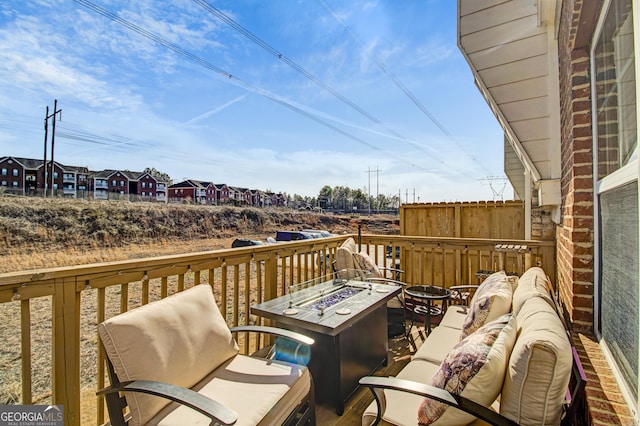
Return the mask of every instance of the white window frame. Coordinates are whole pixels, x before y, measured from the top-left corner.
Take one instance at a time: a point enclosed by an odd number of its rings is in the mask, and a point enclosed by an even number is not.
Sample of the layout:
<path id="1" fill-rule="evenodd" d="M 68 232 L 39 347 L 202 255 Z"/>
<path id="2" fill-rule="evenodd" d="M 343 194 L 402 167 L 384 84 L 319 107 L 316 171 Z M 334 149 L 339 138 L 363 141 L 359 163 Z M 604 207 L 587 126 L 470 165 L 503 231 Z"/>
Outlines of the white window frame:
<path id="1" fill-rule="evenodd" d="M 601 179 L 598 179 L 598 136 L 597 131 L 598 127 L 596 109 L 597 111 L 597 100 L 595 94 L 595 62 L 591 60 L 591 76 L 592 102 L 593 156 L 594 244 L 594 329 L 605 355 L 637 423 L 640 410 L 640 391 L 638 398 L 634 399 L 631 390 L 627 388 L 626 382 L 617 368 L 606 341 L 602 337 L 598 328 L 600 321 L 600 288 L 602 284 L 599 280 L 600 274 L 600 249 L 599 196 L 604 192 L 638 181 L 640 189 L 640 162 L 638 158 L 638 143 L 636 146 L 633 160 Z M 640 120 L 640 9 L 636 1 L 632 0 L 632 16 L 634 28 L 634 41 L 636 96 L 636 121 Z M 600 14 L 593 38 L 590 54 L 592 60 L 593 58 L 606 16 L 613 0 L 605 0 Z M 636 124 L 636 138 L 640 142 L 640 125 Z M 636 319 L 640 330 L 640 316 Z M 640 386 L 640 373 L 638 382 Z M 640 192 L 638 196 L 640 203 Z M 640 360 L 640 349 L 638 355 Z"/>

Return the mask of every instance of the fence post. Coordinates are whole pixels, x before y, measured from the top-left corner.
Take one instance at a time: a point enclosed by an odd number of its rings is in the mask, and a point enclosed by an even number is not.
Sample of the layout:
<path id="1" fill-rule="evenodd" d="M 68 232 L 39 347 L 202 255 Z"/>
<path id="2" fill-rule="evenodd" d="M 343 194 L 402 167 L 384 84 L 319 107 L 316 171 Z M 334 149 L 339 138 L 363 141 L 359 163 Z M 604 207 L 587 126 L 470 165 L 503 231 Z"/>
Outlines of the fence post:
<path id="1" fill-rule="evenodd" d="M 265 260 L 264 291 L 264 301 L 272 300 L 277 297 L 278 277 L 278 257 L 277 253 L 270 253 L 268 258 Z M 276 341 L 273 335 L 264 335 L 265 344 L 272 344 Z M 273 325 L 273 321 L 265 318 L 265 325 Z"/>
<path id="2" fill-rule="evenodd" d="M 53 385 L 53 404 L 64 406 L 64 424 L 68 426 L 80 425 L 81 421 L 80 410 L 80 397 L 81 393 L 80 384 L 80 293 L 76 291 L 76 281 L 74 277 L 54 281 L 53 310 L 53 369 L 52 373 Z"/>

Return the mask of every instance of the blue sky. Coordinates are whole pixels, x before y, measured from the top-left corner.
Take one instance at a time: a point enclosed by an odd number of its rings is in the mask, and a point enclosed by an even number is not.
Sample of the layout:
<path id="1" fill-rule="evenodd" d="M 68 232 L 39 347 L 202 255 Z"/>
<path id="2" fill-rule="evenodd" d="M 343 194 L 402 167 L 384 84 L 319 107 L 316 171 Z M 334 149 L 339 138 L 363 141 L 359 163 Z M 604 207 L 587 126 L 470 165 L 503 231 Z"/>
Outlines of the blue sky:
<path id="1" fill-rule="evenodd" d="M 403 202 L 491 200 L 505 182 L 486 179 L 503 175 L 503 136 L 498 124 L 475 87 L 471 72 L 456 45 L 456 2 L 452 0 L 166 0 L 11 0 L 0 3 L 0 155 L 43 158 L 45 108 L 57 100 L 63 116 L 56 129 L 55 159 L 63 164 L 85 166 L 93 170 L 112 168 L 140 171 L 149 166 L 167 173 L 176 181 L 191 178 L 244 187 L 315 196 L 323 185 L 370 189 L 371 194 L 401 195 Z M 513 196 L 509 186 L 503 198 Z"/>

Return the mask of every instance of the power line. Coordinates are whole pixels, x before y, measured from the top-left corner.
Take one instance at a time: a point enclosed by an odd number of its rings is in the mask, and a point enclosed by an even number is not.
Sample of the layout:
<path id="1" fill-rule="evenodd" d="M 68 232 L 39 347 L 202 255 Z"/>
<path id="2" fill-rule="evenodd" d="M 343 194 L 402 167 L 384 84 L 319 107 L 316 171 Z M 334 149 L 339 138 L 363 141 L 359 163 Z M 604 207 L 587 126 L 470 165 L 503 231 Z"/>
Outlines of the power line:
<path id="1" fill-rule="evenodd" d="M 374 123 L 381 126 L 390 133 L 399 138 L 408 142 L 408 139 L 394 130 L 384 125 L 382 121 L 367 111 L 307 70 L 247 29 L 220 10 L 204 0 L 192 0 L 197 4 L 240 33 L 252 41 L 272 55 L 305 77 L 331 94 Z"/>
<path id="2" fill-rule="evenodd" d="M 197 4 L 234 29 L 275 57 L 308 79 L 324 89 L 343 102 L 367 118 L 374 123 L 380 126 L 397 139 L 422 150 L 426 150 L 423 145 L 409 139 L 403 135 L 385 125 L 381 120 L 374 116 L 311 73 L 271 45 L 234 20 L 219 9 L 204 0 L 192 0 Z M 435 124 L 446 135 L 452 139 L 451 134 L 437 119 L 402 83 L 384 64 L 383 62 L 373 55 L 376 62 L 381 69 L 394 80 L 394 81 Z M 346 24 L 324 3 L 325 7 L 340 21 L 351 35 L 360 43 L 362 43 Z M 425 153 L 435 158 L 443 165 L 446 163 L 439 156 L 437 150 L 433 150 Z M 474 162 L 478 162 L 475 158 L 471 157 Z M 416 167 L 415 163 L 411 163 L 412 167 Z M 381 135 L 387 137 L 391 137 L 388 135 Z M 336 129 L 332 125 L 331 128 Z M 463 152 L 463 148 L 459 147 Z"/>
<path id="3" fill-rule="evenodd" d="M 457 145 L 459 149 L 469 157 L 474 162 L 478 164 L 488 172 L 483 163 L 478 161 L 475 157 L 469 154 L 457 141 L 453 136 L 435 116 L 420 101 L 400 80 L 372 50 L 371 56 L 376 64 L 386 75 L 390 77 L 396 86 L 403 91 L 408 98 L 448 137 L 453 142 Z M 328 12 L 360 46 L 365 47 L 364 42 L 352 31 L 350 26 L 346 24 L 324 0 L 317 0 Z"/>
<path id="4" fill-rule="evenodd" d="M 258 87 L 246 82 L 221 68 L 199 57 L 131 22 L 118 16 L 88 0 L 73 0 L 78 3 L 97 13 L 115 22 L 120 24 L 134 32 L 155 42 L 192 61 L 223 76 L 231 82 L 243 88 L 248 91 L 259 94 L 273 101 L 318 123 L 368 147 L 385 152 L 389 154 L 395 155 L 357 137 L 352 135 L 347 132 L 336 127 L 322 119 L 294 105 L 289 101 L 264 89 Z M 395 158 L 407 164 L 407 161 L 399 157 Z M 410 163 L 413 167 L 425 169 L 414 164 Z"/>
<path id="5" fill-rule="evenodd" d="M 420 101 L 399 79 L 372 50 L 371 55 L 379 68 L 392 79 L 396 86 L 401 89 L 418 108 L 443 132 L 447 136 L 452 137 L 451 133 L 440 122 Z M 324 0 L 317 0 L 333 17 L 337 21 L 340 23 L 351 36 L 357 42 L 362 46 L 364 46 L 363 42 L 339 16 L 330 7 Z"/>

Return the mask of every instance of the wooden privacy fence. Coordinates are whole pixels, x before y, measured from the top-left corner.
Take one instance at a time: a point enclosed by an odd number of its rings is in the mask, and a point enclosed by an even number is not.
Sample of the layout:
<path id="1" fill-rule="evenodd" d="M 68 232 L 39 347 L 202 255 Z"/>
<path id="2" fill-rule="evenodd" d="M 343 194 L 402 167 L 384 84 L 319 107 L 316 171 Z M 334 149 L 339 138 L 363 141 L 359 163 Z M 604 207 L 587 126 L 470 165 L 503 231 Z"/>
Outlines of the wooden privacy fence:
<path id="1" fill-rule="evenodd" d="M 96 325 L 107 318 L 198 284 L 211 284 L 222 313 L 230 326 L 253 324 L 260 320 L 250 314 L 250 306 L 287 293 L 290 285 L 330 273 L 336 250 L 346 236 L 187 254 L 99 264 L 0 274 L 0 328 L 4 340 L 0 360 L 3 370 L 0 376 L 0 403 L 50 403 L 64 405 L 65 425 L 102 424 L 106 421 L 103 399 L 95 397 L 95 392 L 106 385 L 105 359 L 99 348 Z M 527 246 L 526 252 L 507 252 L 502 260 L 507 266 L 514 265 L 520 274 L 528 264 L 543 266 L 551 277 L 555 276 L 553 243 L 536 241 L 439 238 L 401 236 L 355 235 L 364 250 L 370 253 L 378 265 L 392 266 L 398 263 L 407 271 L 407 283 L 431 283 L 444 286 L 474 281 L 476 270 L 495 268 L 503 254 L 495 250 L 496 244 Z M 248 353 L 259 348 L 265 343 L 255 334 L 238 335 L 241 352 Z"/>
<path id="2" fill-rule="evenodd" d="M 401 235 L 440 237 L 504 239 L 516 240 L 525 238 L 525 218 L 524 203 L 520 201 L 497 202 L 489 201 L 487 202 L 477 202 L 405 204 L 401 206 L 400 213 Z"/>

